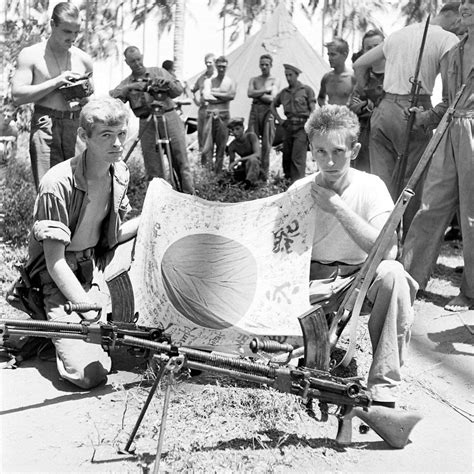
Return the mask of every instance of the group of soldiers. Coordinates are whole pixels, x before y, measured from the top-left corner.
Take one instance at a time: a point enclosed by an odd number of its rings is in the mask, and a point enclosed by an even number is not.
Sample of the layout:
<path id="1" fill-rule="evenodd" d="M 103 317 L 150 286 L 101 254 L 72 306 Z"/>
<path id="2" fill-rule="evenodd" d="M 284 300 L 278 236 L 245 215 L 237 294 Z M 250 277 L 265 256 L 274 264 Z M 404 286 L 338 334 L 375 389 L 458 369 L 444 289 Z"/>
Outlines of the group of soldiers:
<path id="1" fill-rule="evenodd" d="M 310 279 L 315 281 L 350 276 L 360 268 L 393 208 L 392 174 L 398 158 L 407 145 L 406 183 L 446 109 L 464 84 L 464 91 L 453 115 L 451 126 L 437 149 L 424 180 L 416 190 L 418 199 L 407 212 L 402 259 L 396 262 L 396 242 L 391 246 L 367 294 L 372 307 L 369 328 L 374 348 L 374 360 L 368 380 L 376 401 L 392 407 L 413 317 L 412 306 L 417 287 L 425 288 L 437 257 L 446 227 L 458 210 L 462 229 L 465 268 L 460 293 L 447 307 L 452 310 L 466 309 L 474 305 L 474 238 L 473 137 L 474 4 L 469 0 L 447 3 L 429 25 L 418 78 L 422 86 L 417 107 L 412 107 L 410 92 L 425 25 L 410 25 L 385 38 L 377 31 L 365 35 L 362 55 L 354 61 L 354 73 L 344 64 L 348 55 L 347 43 L 338 37 L 326 45 L 332 69 L 322 79 L 319 95 L 298 80 L 301 70 L 292 64 L 284 64 L 287 86 L 282 89 L 271 73 L 272 57 L 264 53 L 259 60 L 261 74 L 251 79 L 247 91 L 252 104 L 247 131 L 242 117 L 231 118 L 230 110 L 237 86 L 227 72 L 228 59 L 211 55 L 205 56 L 206 71 L 190 90 L 198 106 L 198 136 L 202 164 L 222 172 L 229 132 L 235 136 L 228 148 L 230 166 L 251 187 L 268 178 L 270 152 L 278 124 L 284 129 L 282 168 L 287 179 L 297 185 L 304 176 L 308 146 L 320 172 L 309 177 L 318 221 L 313 247 Z M 102 300 L 93 272 L 101 252 L 135 236 L 140 220 L 122 221 L 130 206 L 126 197 L 129 175 L 122 159 L 128 124 L 127 101 L 140 122 L 139 132 L 147 176 L 162 176 L 164 163 L 157 158 L 157 135 L 169 137 L 171 164 L 183 192 L 195 192 L 187 154 L 183 124 L 174 101 L 185 90 L 171 69 L 144 66 L 142 53 L 132 45 L 123 52 L 131 74 L 109 93 L 113 97 L 88 99 L 92 58 L 73 45 L 80 28 L 79 10 L 71 3 L 61 2 L 53 9 L 50 38 L 21 50 L 11 85 L 15 104 L 34 103 L 30 141 L 31 162 L 38 195 L 35 207 L 35 220 L 30 239 L 30 258 L 24 269 L 42 291 L 47 319 L 77 322 L 99 318 L 94 310 L 65 315 L 64 302 L 90 303 Z M 84 341 L 55 341 L 60 375 L 85 389 L 102 382 L 110 368 L 110 358 L 99 350 L 93 353 Z M 432 108 L 430 97 L 439 71 L 443 79 L 443 101 Z M 365 172 L 353 168 L 365 145 Z M 409 138 L 404 134 L 408 113 L 416 115 Z M 360 127 L 364 132 L 365 142 L 358 141 Z M 71 101 L 67 92 L 79 86 Z M 460 26 L 464 35 L 461 40 L 455 33 Z M 282 105 L 285 119 L 279 114 Z"/>

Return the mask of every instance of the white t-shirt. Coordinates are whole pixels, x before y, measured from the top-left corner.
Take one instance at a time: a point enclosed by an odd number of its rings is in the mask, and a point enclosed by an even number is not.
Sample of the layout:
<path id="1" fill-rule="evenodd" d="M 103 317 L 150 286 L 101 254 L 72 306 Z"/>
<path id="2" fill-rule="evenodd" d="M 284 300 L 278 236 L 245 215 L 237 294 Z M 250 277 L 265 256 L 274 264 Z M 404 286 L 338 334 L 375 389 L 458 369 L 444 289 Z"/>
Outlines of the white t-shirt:
<path id="1" fill-rule="evenodd" d="M 312 259 L 323 263 L 340 262 L 351 264 L 359 264 L 365 261 L 368 254 L 355 243 L 334 215 L 326 212 L 314 204 L 315 218 L 315 232 L 313 240 Z M 344 191 L 341 197 L 350 208 L 369 223 L 376 217 L 386 213 L 388 217 L 394 206 L 392 199 L 386 186 L 381 179 L 377 176 L 351 168 L 349 171 L 352 175 L 352 182 Z M 292 186 L 299 186 L 310 181 L 314 181 L 317 173 L 297 182 Z"/>
<path id="2" fill-rule="evenodd" d="M 403 28 L 390 35 L 383 44 L 383 51 L 386 59 L 384 81 L 383 87 L 386 92 L 396 94 L 409 94 L 412 86 L 410 79 L 414 77 L 424 30 L 424 23 L 418 23 Z M 421 94 L 432 94 L 436 77 L 440 71 L 440 62 L 445 53 L 451 49 L 459 40 L 455 34 L 444 30 L 439 25 L 429 25 L 420 70 L 419 79 L 422 85 Z"/>

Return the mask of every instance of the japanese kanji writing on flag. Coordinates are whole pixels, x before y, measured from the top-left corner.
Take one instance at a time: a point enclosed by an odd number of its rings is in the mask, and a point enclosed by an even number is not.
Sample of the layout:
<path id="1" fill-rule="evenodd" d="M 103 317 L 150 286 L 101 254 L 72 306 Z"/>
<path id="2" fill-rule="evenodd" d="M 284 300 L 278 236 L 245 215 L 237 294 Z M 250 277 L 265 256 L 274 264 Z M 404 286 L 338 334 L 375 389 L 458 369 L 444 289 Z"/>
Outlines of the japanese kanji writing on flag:
<path id="1" fill-rule="evenodd" d="M 297 317 L 309 309 L 308 281 L 314 226 L 314 215 L 310 193 L 310 183 L 271 197 L 235 204 L 212 202 L 174 191 L 164 180 L 154 179 L 149 186 L 144 204 L 135 250 L 135 255 L 130 272 L 139 317 L 138 324 L 151 327 L 163 327 L 174 344 L 230 351 L 246 348 L 253 337 L 267 337 L 280 341 L 301 341 L 302 334 Z"/>

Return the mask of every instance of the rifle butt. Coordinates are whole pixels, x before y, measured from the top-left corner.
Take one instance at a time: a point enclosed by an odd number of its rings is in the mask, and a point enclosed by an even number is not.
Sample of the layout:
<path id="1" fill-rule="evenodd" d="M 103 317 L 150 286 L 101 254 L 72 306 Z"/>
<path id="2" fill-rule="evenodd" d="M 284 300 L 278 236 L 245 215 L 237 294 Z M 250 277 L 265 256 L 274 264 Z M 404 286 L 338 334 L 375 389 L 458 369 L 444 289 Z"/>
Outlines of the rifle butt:
<path id="1" fill-rule="evenodd" d="M 338 429 L 337 433 L 336 440 L 339 444 L 346 445 L 352 443 L 352 419 L 354 415 L 352 413 L 353 409 L 346 405 L 341 407 L 341 411 L 338 416 Z"/>
<path id="2" fill-rule="evenodd" d="M 397 449 L 402 449 L 407 444 L 412 430 L 422 417 L 417 413 L 394 409 L 381 406 L 372 406 L 366 410 L 359 407 L 353 407 L 340 416 L 338 434 L 336 440 L 341 444 L 350 444 L 352 432 L 351 420 L 355 416 L 361 419 L 391 447 Z"/>

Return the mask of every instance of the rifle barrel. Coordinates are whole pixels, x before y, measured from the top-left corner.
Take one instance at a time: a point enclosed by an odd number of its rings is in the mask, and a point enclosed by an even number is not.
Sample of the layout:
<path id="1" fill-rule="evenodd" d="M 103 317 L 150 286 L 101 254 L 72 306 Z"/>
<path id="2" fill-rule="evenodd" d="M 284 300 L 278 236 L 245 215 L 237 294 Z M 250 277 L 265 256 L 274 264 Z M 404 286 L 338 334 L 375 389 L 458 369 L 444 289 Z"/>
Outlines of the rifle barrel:
<path id="1" fill-rule="evenodd" d="M 404 137 L 404 147 L 401 155 L 398 156 L 395 168 L 392 175 L 390 190 L 393 199 L 395 202 L 404 188 L 404 181 L 407 165 L 407 158 L 410 145 L 410 135 L 414 125 L 415 117 L 415 113 L 410 110 Z M 419 77 L 421 66 L 431 15 L 428 15 L 425 25 L 419 52 L 414 76 L 410 80 L 412 83 L 410 94 L 410 103 L 411 107 L 416 107 L 418 104 L 419 96 L 421 88 L 421 81 L 419 81 Z"/>

